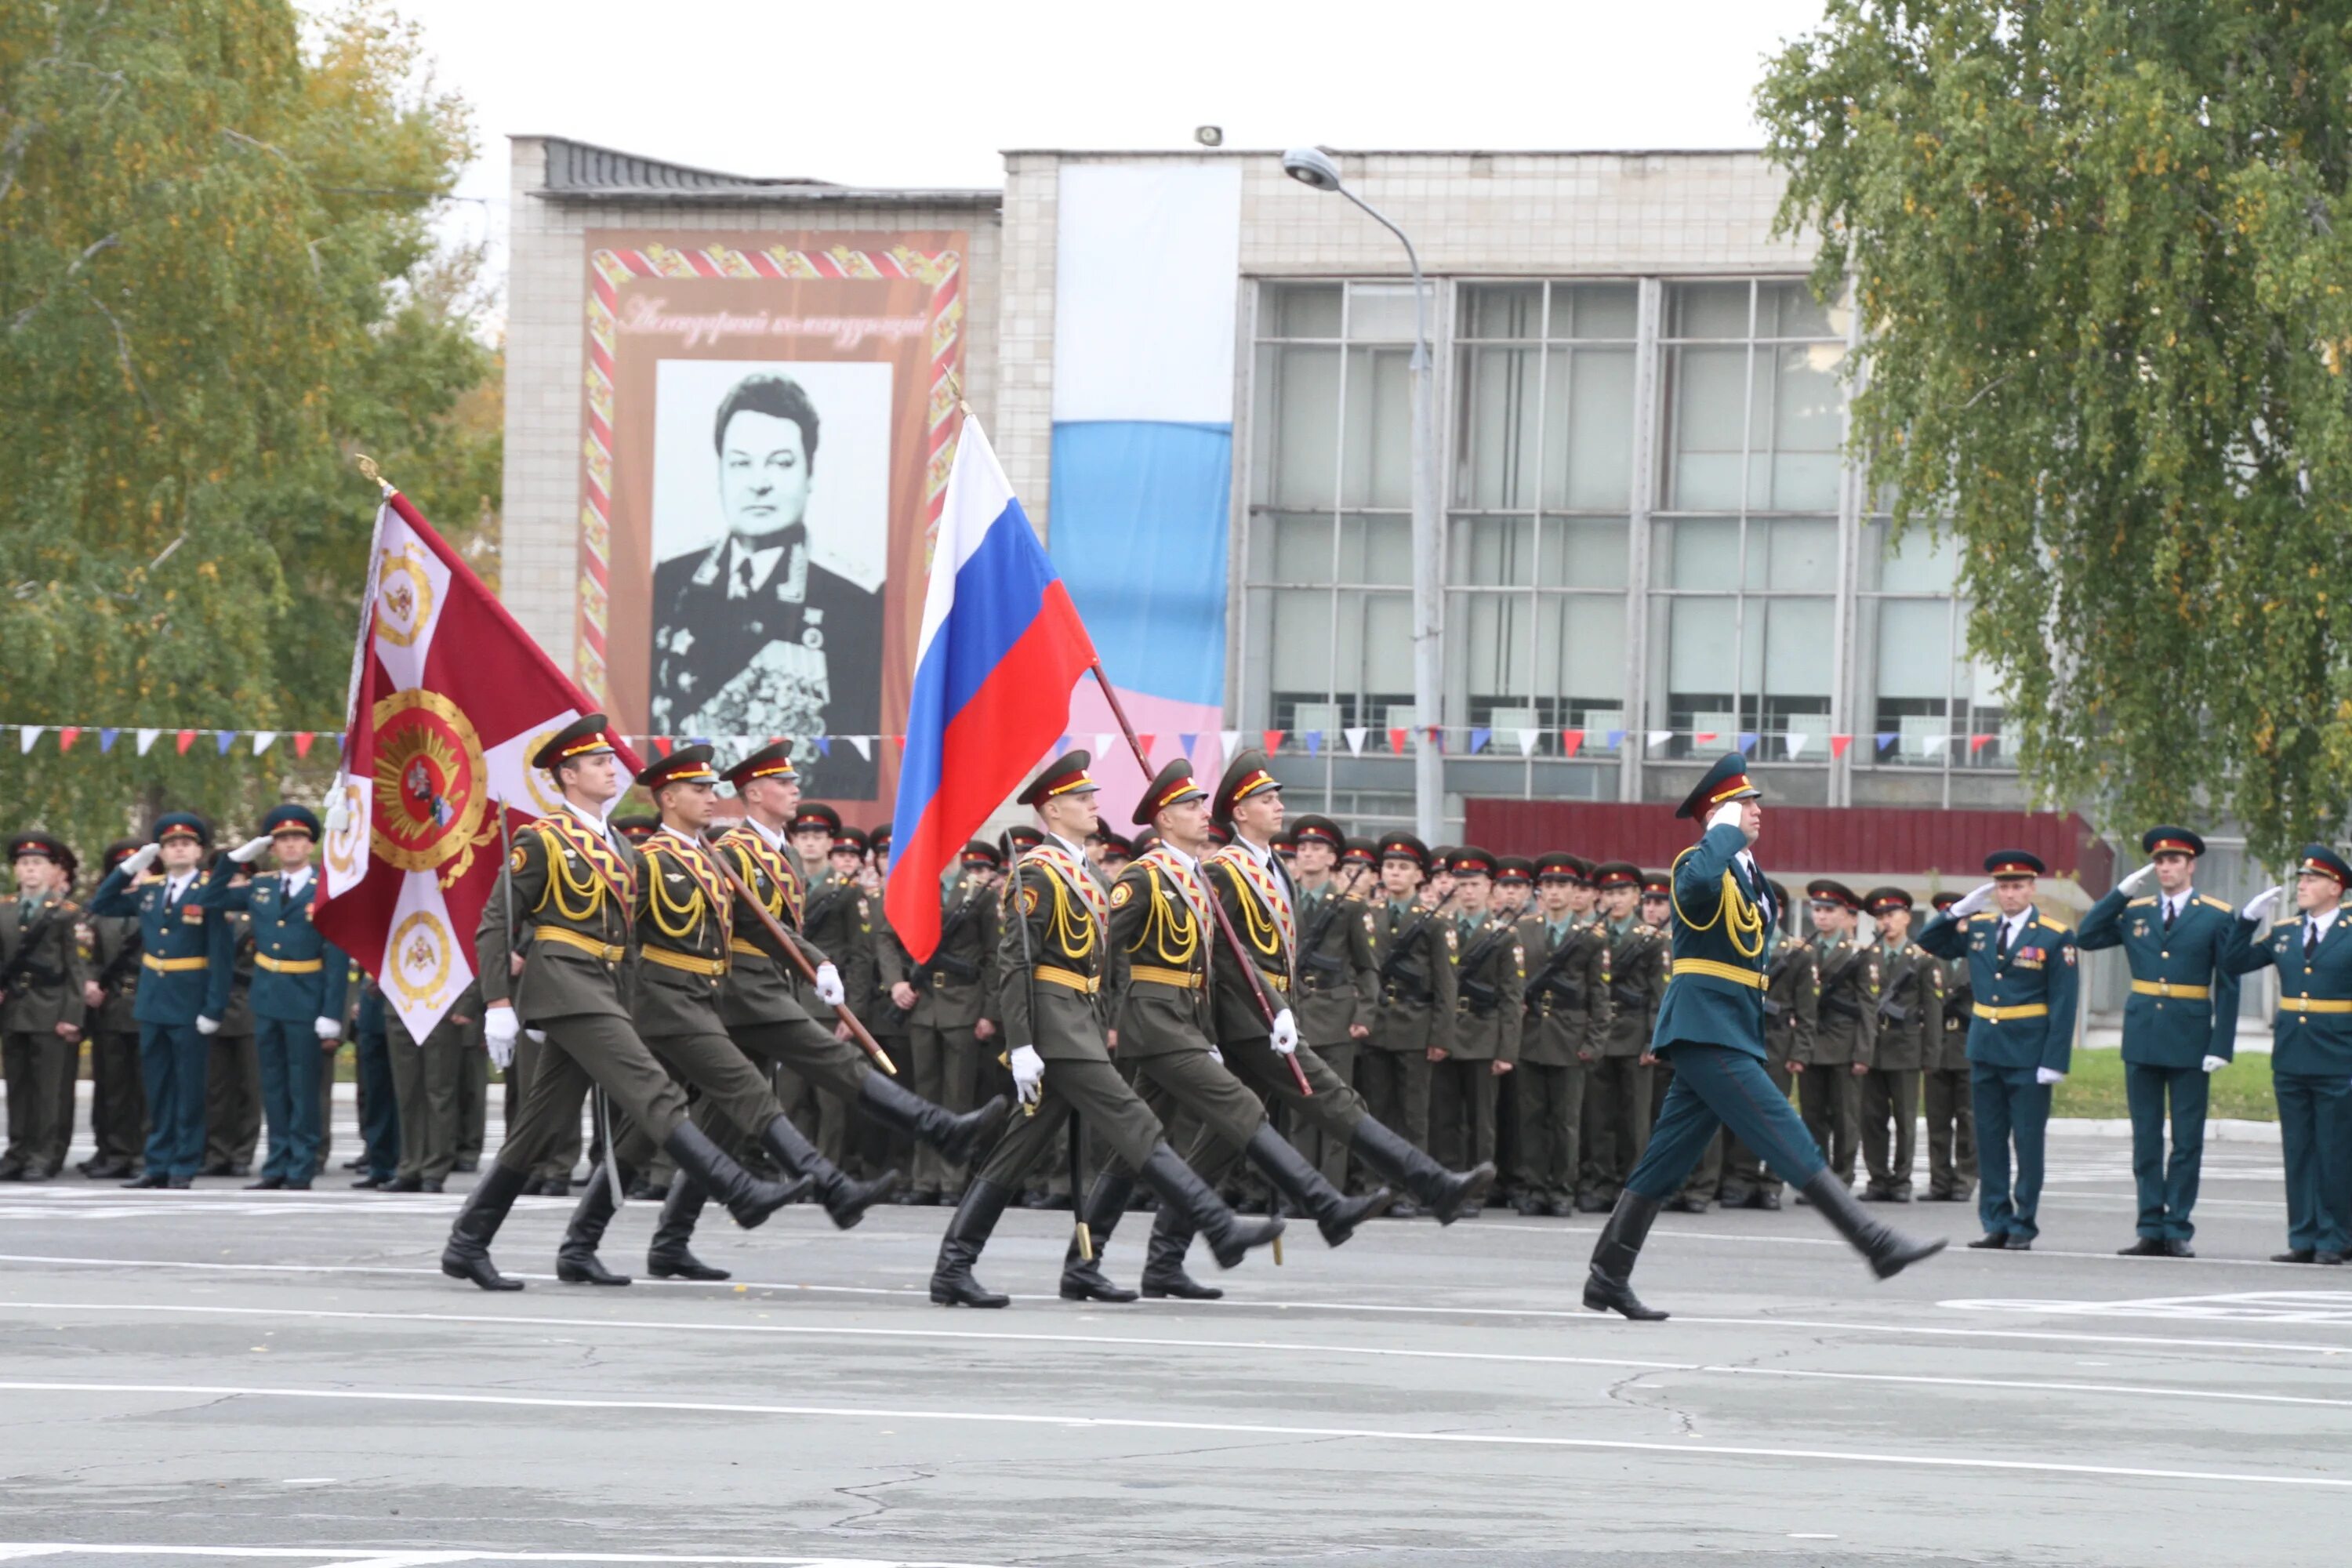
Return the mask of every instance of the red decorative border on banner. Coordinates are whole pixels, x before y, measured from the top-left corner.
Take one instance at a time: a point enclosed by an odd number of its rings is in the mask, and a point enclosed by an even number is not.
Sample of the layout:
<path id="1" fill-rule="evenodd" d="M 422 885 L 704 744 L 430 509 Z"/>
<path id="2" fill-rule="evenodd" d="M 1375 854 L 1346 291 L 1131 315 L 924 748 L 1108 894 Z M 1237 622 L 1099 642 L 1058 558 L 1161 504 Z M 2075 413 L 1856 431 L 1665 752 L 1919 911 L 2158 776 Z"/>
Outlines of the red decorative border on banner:
<path id="1" fill-rule="evenodd" d="M 776 247 L 749 252 L 718 245 L 687 252 L 655 244 L 641 249 L 598 249 L 591 255 L 592 284 L 587 303 L 589 349 L 585 377 L 586 409 L 574 665 L 576 682 L 593 703 L 607 704 L 606 641 L 609 601 L 614 351 L 620 283 L 628 278 L 913 279 L 929 285 L 930 384 L 927 405 L 924 518 L 926 561 L 936 535 L 961 419 L 959 375 L 964 319 L 962 256 L 952 249 L 929 253 L 903 247 L 875 253 L 837 246 L 817 253 Z"/>

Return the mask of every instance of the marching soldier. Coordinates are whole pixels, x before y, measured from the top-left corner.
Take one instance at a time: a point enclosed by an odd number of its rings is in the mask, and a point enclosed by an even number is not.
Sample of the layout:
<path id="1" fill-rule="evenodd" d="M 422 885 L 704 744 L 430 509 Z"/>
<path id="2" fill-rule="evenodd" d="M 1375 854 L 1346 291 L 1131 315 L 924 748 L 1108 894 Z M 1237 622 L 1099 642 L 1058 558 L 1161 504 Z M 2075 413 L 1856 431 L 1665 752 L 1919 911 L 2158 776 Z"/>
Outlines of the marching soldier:
<path id="1" fill-rule="evenodd" d="M 2273 1262 L 2342 1266 L 2352 1252 L 2352 933 L 2344 932 L 2344 895 L 2352 879 L 2352 865 L 2326 845 L 2312 844 L 2298 858 L 2294 915 L 2263 925 L 2284 889 L 2273 886 L 2244 907 L 2224 966 L 2240 976 L 2267 965 L 2277 970 L 2281 997 L 2273 1023 L 2272 1070 L 2280 1118 L 2288 1209 L 2288 1249 Z"/>
<path id="2" fill-rule="evenodd" d="M 1492 907 L 1498 859 L 1482 847 L 1466 847 L 1455 852 L 1456 949 L 1456 1009 L 1452 1039 L 1444 1047 L 1432 1047 L 1432 1156 L 1441 1163 L 1457 1167 L 1493 1163 L 1496 1150 L 1497 1082 L 1515 1068 L 1519 1052 L 1526 957 L 1512 921 Z"/>
<path id="3" fill-rule="evenodd" d="M 609 828 L 604 813 L 624 786 L 603 714 L 589 714 L 549 738 L 530 759 L 562 797 L 560 808 L 518 833 L 499 888 L 487 900 L 477 935 L 478 972 L 487 1010 L 485 1031 L 495 1062 L 503 1068 L 525 1027 L 543 1034 L 545 1049 L 520 1114 L 490 1170 L 484 1173 L 457 1216 L 440 1261 L 444 1273 L 491 1290 L 520 1289 L 523 1282 L 499 1274 L 488 1248 L 532 1166 L 546 1156 L 566 1122 L 576 1128 L 591 1084 L 607 1092 L 644 1136 L 667 1148 L 682 1175 L 691 1173 L 749 1229 L 807 1190 L 807 1183 L 778 1184 L 754 1179 L 688 1119 L 686 1097 L 647 1047 L 633 1024 L 627 993 L 641 879 L 653 873 L 639 852 Z M 509 931 L 509 908 L 521 925 Z"/>
<path id="4" fill-rule="evenodd" d="M 320 889 L 310 862 L 320 834 L 320 819 L 307 807 L 287 803 L 266 814 L 260 834 L 216 861 L 201 898 L 207 908 L 244 918 L 253 943 L 254 975 L 246 996 L 252 1012 L 260 1085 L 269 1131 L 269 1147 L 260 1177 L 248 1190 L 310 1190 L 320 1168 L 321 1049 L 340 1039 L 350 964 L 347 957 L 311 925 L 311 909 Z M 246 879 L 234 876 L 268 850 L 276 868 Z"/>
<path id="5" fill-rule="evenodd" d="M 121 1179 L 133 1176 L 146 1139 L 145 1097 L 140 1076 L 139 1025 L 134 1014 L 142 951 L 138 920 L 87 913 L 78 932 L 89 978 L 85 982 L 86 1031 L 90 1041 L 93 1154 L 77 1166 L 88 1179 Z M 102 856 L 101 875 L 108 874 L 140 847 L 137 839 L 122 838 L 109 844 Z"/>
<path id="6" fill-rule="evenodd" d="M 1892 886 L 1874 889 L 1864 900 L 1877 928 L 1875 946 L 1881 983 L 1872 1061 L 1861 1089 L 1861 1142 L 1870 1178 L 1862 1197 L 1870 1201 L 1911 1202 L 1920 1078 L 1929 1054 L 1940 1047 L 1942 1004 L 1940 963 L 1909 940 L 1914 901 L 1906 890 Z"/>
<path id="7" fill-rule="evenodd" d="M 151 1127 L 143 1173 L 124 1184 L 141 1188 L 189 1188 L 202 1163 L 205 1144 L 205 1077 L 209 1034 L 218 1027 L 218 1017 L 205 1013 L 214 948 L 226 931 L 197 901 L 198 873 L 211 832 L 201 817 L 173 812 L 157 819 L 156 840 L 131 852 L 103 879 L 90 900 L 90 912 L 100 917 L 133 917 L 139 921 L 142 968 L 133 1011 L 142 1029 L 141 1063 Z M 138 879 L 160 858 L 163 874 L 142 886 Z"/>
<path id="8" fill-rule="evenodd" d="M 1595 1247 L 1583 1295 L 1585 1307 L 1643 1321 L 1664 1317 L 1635 1297 L 1629 1279 L 1648 1231 L 1665 1197 L 1679 1190 L 1690 1167 L 1724 1124 L 1791 1179 L 1882 1279 L 1941 1249 L 1943 1241 L 1918 1242 L 1874 1221 L 1822 1161 L 1793 1109 L 1772 1091 L 1763 1069 L 1767 933 L 1779 916 L 1753 850 L 1764 816 L 1740 753 L 1723 755 L 1680 806 L 1676 816 L 1704 820 L 1704 837 L 1674 862 L 1672 978 L 1656 1026 L 1657 1053 L 1675 1061 L 1676 1078 L 1649 1142 Z"/>
<path id="9" fill-rule="evenodd" d="M 1972 1196 L 1978 1168 L 1967 1044 L 1973 1016 L 1973 998 L 1967 957 L 1937 958 L 1944 997 L 1941 1031 L 1923 1074 L 1923 1097 L 1930 1168 L 1929 1201 L 1965 1202 Z M 1959 894 L 1942 890 L 1931 900 L 1935 913 L 1941 914 L 1958 901 Z"/>
<path id="10" fill-rule="evenodd" d="M 1428 1148 L 1432 1052 L 1450 1044 L 1455 1008 L 1455 930 L 1423 885 L 1432 862 L 1426 847 L 1411 833 L 1394 832 L 1379 840 L 1380 873 L 1384 900 L 1368 929 L 1381 998 L 1357 1068 L 1370 1113 L 1418 1149 Z M 1419 1212 L 1409 1199 L 1400 1199 L 1390 1213 L 1406 1218 Z"/>
<path id="11" fill-rule="evenodd" d="M 1535 859 L 1538 908 L 1517 925 L 1528 972 L 1522 992 L 1524 1014 L 1519 1067 L 1513 1075 L 1517 1124 L 1517 1211 L 1524 1215 L 1571 1214 L 1579 1173 L 1580 1125 L 1588 1073 L 1603 1048 L 1609 1018 L 1609 946 L 1603 935 L 1578 919 L 1572 907 L 1576 882 L 1589 879 L 1590 863 L 1566 852 L 1552 852 Z"/>
<path id="12" fill-rule="evenodd" d="M 1038 813 L 1048 837 L 1023 855 L 1007 886 L 999 952 L 1000 1005 L 1016 1090 L 1030 1111 L 1001 1139 L 969 1184 L 944 1236 L 929 1286 L 935 1304 L 1002 1309 L 1010 1299 L 984 1289 L 972 1268 L 1027 1170 L 1064 1146 L 1067 1120 L 1075 1110 L 1159 1197 L 1162 1214 L 1181 1214 L 1209 1237 L 1220 1267 L 1236 1267 L 1250 1249 L 1273 1241 L 1285 1228 L 1279 1218 L 1250 1219 L 1234 1215 L 1163 1137 L 1160 1121 L 1109 1060 L 1102 989 L 1110 970 L 1110 892 L 1086 858 L 1084 843 L 1099 821 L 1088 753 L 1076 750 L 1051 763 L 1017 797 Z"/>
<path id="13" fill-rule="evenodd" d="M 1223 1149 L 1238 1150 L 1298 1212 L 1314 1217 L 1328 1246 L 1344 1245 L 1358 1226 L 1388 1208 L 1388 1190 L 1349 1200 L 1273 1128 L 1262 1100 L 1237 1076 L 1207 1035 L 1216 1008 L 1213 973 L 1221 939 L 1209 905 L 1214 889 L 1198 856 L 1208 847 L 1209 795 L 1195 784 L 1188 760 L 1167 763 L 1147 788 L 1133 815 L 1159 836 L 1150 850 L 1129 865 L 1110 891 L 1109 949 L 1124 982 L 1113 1004 L 1120 1061 L 1141 1080 L 1144 1101 L 1156 1115 L 1178 1107 Z M 1074 1236 L 1059 1290 L 1066 1300 L 1126 1302 L 1138 1293 L 1115 1285 L 1101 1272 L 1102 1247 L 1126 1209 L 1135 1184 L 1134 1173 L 1115 1160 L 1095 1178 L 1078 1212 L 1095 1244 L 1091 1259 L 1081 1255 Z M 1146 1296 L 1213 1300 L 1223 1292 L 1192 1280 L 1181 1268 L 1192 1228 L 1166 1222 L 1155 1226 L 1139 1286 Z"/>
<path id="14" fill-rule="evenodd" d="M 1792 931 L 1793 911 L 1787 889 L 1776 880 L 1768 883 L 1775 916 L 1768 935 L 1764 1022 L 1765 1069 L 1770 1082 L 1785 1100 L 1794 1082 L 1790 1063 L 1810 1054 L 1817 1027 L 1820 984 L 1817 959 L 1809 942 Z M 1758 1155 L 1727 1129 L 1724 1133 L 1726 1171 L 1719 1198 L 1724 1208 L 1780 1209 L 1784 1173 L 1766 1168 Z"/>
<path id="15" fill-rule="evenodd" d="M 1370 1037 L 1381 989 L 1372 950 L 1370 910 L 1356 890 L 1369 868 L 1367 862 L 1339 863 L 1347 840 L 1335 822 L 1309 814 L 1297 818 L 1292 827 L 1298 900 L 1298 994 L 1294 1005 L 1302 1038 L 1346 1083 L 1354 1084 L 1360 1043 Z M 1349 1179 L 1346 1145 L 1302 1118 L 1293 1128 L 1292 1142 L 1332 1184 L 1344 1188 Z"/>
<path id="16" fill-rule="evenodd" d="M 716 848 L 744 889 L 734 896 L 728 967 L 719 989 L 719 1013 L 736 1047 L 753 1061 L 785 1072 L 904 1135 L 938 1149 L 950 1165 L 968 1160 L 1002 1129 L 1009 1106 L 999 1097 L 971 1111 L 952 1114 L 877 1069 L 863 1047 L 845 1038 L 846 1025 L 828 1027 L 805 1010 L 798 967 L 759 917 L 760 910 L 773 919 L 816 973 L 815 1002 L 828 1010 L 846 998 L 837 965 L 804 932 L 811 891 L 786 844 L 785 830 L 802 810 L 791 742 L 785 740 L 751 752 L 726 774 L 744 806 L 744 816 L 719 838 Z M 788 1121 L 768 1125 L 765 1145 L 787 1171 L 810 1175 L 837 1227 L 845 1228 L 898 1181 L 897 1171 L 871 1183 L 852 1182 Z M 656 1277 L 723 1280 L 729 1274 L 695 1258 L 688 1247 L 708 1194 L 682 1173 L 666 1199 L 648 1258 L 648 1270 Z"/>
<path id="17" fill-rule="evenodd" d="M 19 897 L 0 907 L 0 1035 L 7 1090 L 7 1147 L 0 1158 L 0 1180 L 47 1181 L 62 1168 L 72 1132 L 72 1096 L 89 1007 L 83 988 L 89 977 L 76 932 L 84 912 L 68 897 L 78 864 L 73 852 L 55 835 L 37 831 L 16 834 L 9 842 Z"/>
<path id="18" fill-rule="evenodd" d="M 1792 1060 L 1803 1120 L 1841 1182 L 1852 1184 L 1860 1128 L 1860 1085 L 1873 1060 L 1881 982 L 1879 957 L 1859 942 L 1854 927 L 1862 900 L 1842 882 L 1819 879 L 1807 886 L 1817 938 L 1815 948 L 1819 979 L 1818 1024 L 1804 1058 Z"/>
<path id="19" fill-rule="evenodd" d="M 1704 1214 L 1711 1207 L 1721 1187 L 1726 1136 L 1719 1133 L 1703 1151 L 1682 1190 L 1666 1201 L 1668 1212 Z M 1643 876 L 1640 912 L 1642 923 L 1660 935 L 1662 942 L 1669 942 L 1671 879 L 1667 872 L 1645 871 Z M 1659 1057 L 1653 1062 L 1647 1114 L 1651 1127 L 1672 1088 L 1675 1068 L 1670 1061 Z"/>
<path id="20" fill-rule="evenodd" d="M 205 1016 L 217 1021 L 211 1033 L 206 1083 L 206 1142 L 201 1175 L 241 1177 L 251 1174 L 253 1156 L 259 1142 L 263 1113 L 257 1022 L 250 998 L 256 971 L 257 940 L 250 916 L 247 911 L 225 910 L 214 918 L 222 936 L 210 975 Z M 211 871 L 215 878 L 226 862 L 232 883 L 241 891 L 250 878 L 249 868 L 228 860 L 226 850 L 214 852 Z M 209 882 L 197 893 L 200 901 L 205 898 Z"/>
<path id="21" fill-rule="evenodd" d="M 914 1093 L 960 1118 L 981 1103 L 982 1065 L 997 1027 L 985 1014 L 999 931 L 995 905 L 1003 873 L 1003 856 L 993 845 L 973 840 L 962 850 L 959 878 L 945 894 L 939 939 L 931 957 L 892 983 L 893 1001 L 909 1019 L 909 1074 Z M 969 1174 L 964 1163 L 929 1143 L 918 1142 L 909 1202 L 928 1206 L 959 1198 Z"/>
<path id="22" fill-rule="evenodd" d="M 2137 1238 L 2122 1255 L 2192 1257 L 2190 1215 L 2199 1188 L 2209 1077 L 2233 1058 L 2240 982 L 2222 962 L 2236 934 L 2236 911 L 2224 900 L 2197 894 L 2192 879 L 2205 842 L 2189 828 L 2166 826 L 2149 829 L 2141 841 L 2151 860 L 2093 906 L 2076 933 L 2080 951 L 2123 946 L 2132 976 L 2124 1025 L 2122 1055 L 2133 1135 L 2133 1165 L 2138 1205 Z M 2170 1102 L 2172 1151 L 2165 1159 L 2167 1098 Z M 2158 891 L 2140 894 L 2152 877 Z"/>
<path id="23" fill-rule="evenodd" d="M 2027 1250 L 2039 1231 L 2036 1222 L 2052 1089 L 2070 1067 L 2078 985 L 2074 936 L 2063 922 L 2035 909 L 2032 898 L 2044 864 L 2027 850 L 2000 850 L 1986 858 L 1985 868 L 1992 877 L 1921 930 L 1919 945 L 1940 957 L 1967 956 L 1975 1000 L 1968 1048 L 1980 1164 L 1979 1215 L 1986 1233 L 1971 1248 Z M 2010 1184 L 2013 1145 L 2016 1180 Z"/>
<path id="24" fill-rule="evenodd" d="M 1601 1054 L 1593 1066 L 1585 1105 L 1585 1178 L 1579 1207 L 1584 1212 L 1606 1212 L 1614 1205 L 1624 1181 L 1644 1147 L 1651 1121 L 1652 1032 L 1666 988 L 1666 942 L 1637 916 L 1643 875 L 1633 863 L 1616 859 L 1595 866 L 1594 880 L 1601 909 L 1600 925 L 1610 948 L 1610 1020 Z"/>
<path id="25" fill-rule="evenodd" d="M 1206 861 L 1207 888 L 1223 908 L 1234 940 L 1214 945 L 1211 991 L 1217 1045 L 1235 1076 L 1267 1100 L 1279 1100 L 1293 1118 L 1310 1119 L 1329 1135 L 1345 1139 L 1367 1166 L 1412 1195 L 1417 1206 L 1445 1225 L 1480 1209 L 1496 1176 L 1491 1162 L 1456 1172 L 1405 1142 L 1369 1113 L 1363 1101 L 1300 1037 L 1287 1000 L 1294 992 L 1297 897 L 1290 874 L 1270 846 L 1284 819 L 1282 787 L 1261 752 L 1244 749 L 1225 770 L 1213 801 L 1213 816 L 1229 826 L 1233 842 Z M 1213 1182 L 1239 1152 L 1213 1127 L 1203 1127 L 1185 1154 L 1189 1163 Z M 1151 1241 L 1155 1255 L 1181 1260 L 1192 1231 L 1188 1216 L 1162 1206 Z M 1288 1194 L 1326 1227 L 1365 1216 L 1330 1208 L 1329 1194 L 1319 1193 L 1307 1201 Z"/>

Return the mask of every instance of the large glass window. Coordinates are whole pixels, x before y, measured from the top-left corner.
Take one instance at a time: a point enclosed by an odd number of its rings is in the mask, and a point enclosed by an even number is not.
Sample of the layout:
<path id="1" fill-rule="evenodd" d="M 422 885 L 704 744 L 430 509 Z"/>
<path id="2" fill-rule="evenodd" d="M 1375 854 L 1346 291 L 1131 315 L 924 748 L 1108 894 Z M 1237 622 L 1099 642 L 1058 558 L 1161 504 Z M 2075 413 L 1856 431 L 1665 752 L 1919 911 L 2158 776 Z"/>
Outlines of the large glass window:
<path id="1" fill-rule="evenodd" d="M 1950 534 L 1915 525 L 1897 540 L 1888 519 L 1867 522 L 1861 534 L 1857 652 L 1858 719 L 1868 730 L 1855 741 L 1863 762 L 1902 768 L 2003 768 L 2014 766 L 2015 741 L 1993 671 L 1970 658 L 1966 648 L 1965 604 L 1956 598 L 1957 545 Z"/>

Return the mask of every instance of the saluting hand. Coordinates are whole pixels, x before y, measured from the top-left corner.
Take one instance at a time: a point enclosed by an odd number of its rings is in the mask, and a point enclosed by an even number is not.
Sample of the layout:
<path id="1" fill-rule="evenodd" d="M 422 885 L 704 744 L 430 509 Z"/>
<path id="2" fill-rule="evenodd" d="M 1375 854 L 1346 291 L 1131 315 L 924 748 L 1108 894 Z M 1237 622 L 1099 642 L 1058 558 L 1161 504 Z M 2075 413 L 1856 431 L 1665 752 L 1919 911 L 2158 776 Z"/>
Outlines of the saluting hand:
<path id="1" fill-rule="evenodd" d="M 1987 880 L 1972 889 L 1952 906 L 1949 914 L 1954 921 L 1964 920 L 1985 908 L 1991 901 L 1995 889 L 1995 883 Z"/>
<path id="2" fill-rule="evenodd" d="M 2250 900 L 2242 910 L 2243 919 L 2259 923 L 2266 915 L 2284 891 L 2283 885 L 2273 885 Z"/>
<path id="3" fill-rule="evenodd" d="M 2135 895 L 2141 887 L 2155 875 L 2157 867 L 2151 862 L 2145 865 L 2124 879 L 2119 884 L 2119 890 L 2128 896 Z"/>
<path id="4" fill-rule="evenodd" d="M 262 835 L 252 838 L 229 852 L 229 858 L 238 864 L 249 864 L 272 845 L 271 836 Z"/>

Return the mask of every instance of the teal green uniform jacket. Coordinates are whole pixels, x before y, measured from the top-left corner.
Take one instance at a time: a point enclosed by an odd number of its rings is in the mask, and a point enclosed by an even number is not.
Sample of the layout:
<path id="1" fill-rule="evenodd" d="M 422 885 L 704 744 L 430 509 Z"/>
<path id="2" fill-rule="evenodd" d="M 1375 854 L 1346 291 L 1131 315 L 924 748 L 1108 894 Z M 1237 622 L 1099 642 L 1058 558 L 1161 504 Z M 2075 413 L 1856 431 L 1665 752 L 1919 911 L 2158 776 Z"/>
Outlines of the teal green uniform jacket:
<path id="1" fill-rule="evenodd" d="M 1712 1044 L 1737 1049 L 1763 1061 L 1768 934 L 1773 916 L 1769 891 L 1737 861 L 1748 840 L 1738 827 L 1726 824 L 1709 829 L 1698 844 L 1677 857 L 1673 873 L 1672 969 L 1654 1032 L 1654 1051 L 1678 1042 Z"/>
<path id="2" fill-rule="evenodd" d="M 2226 963 L 2231 972 L 2240 975 L 2267 965 L 2277 968 L 2282 1003 L 2273 1019 L 2273 1072 L 2290 1075 L 2335 1076 L 2352 1074 L 2352 906 L 2341 910 L 2310 962 L 2304 959 L 2301 914 L 2273 923 L 2265 930 L 2242 918 L 2234 921 L 2236 937 Z M 2334 1005 L 2311 1011 L 2298 1003 L 2321 1003 Z"/>
<path id="3" fill-rule="evenodd" d="M 2126 1007 L 2122 1053 L 2126 1062 L 2173 1069 L 2198 1068 L 2208 1055 L 2228 1060 L 2233 1056 L 2241 984 L 2223 965 L 2239 924 L 2234 909 L 2222 900 L 2192 894 L 2184 902 L 2169 932 L 2164 931 L 2159 896 L 2130 899 L 2118 888 L 2095 904 L 2075 932 L 2077 948 L 2085 952 L 2122 946 L 2134 984 Z"/>
<path id="4" fill-rule="evenodd" d="M 255 944 L 256 967 L 250 987 L 250 1003 L 256 1016 L 307 1024 L 323 1016 L 341 1020 L 348 981 L 349 959 L 312 927 L 310 910 L 320 890 L 320 879 L 315 868 L 300 893 L 290 900 L 285 895 L 283 873 L 273 871 L 256 876 L 244 888 L 230 885 L 234 864 L 224 857 L 203 885 L 200 900 L 210 909 L 249 911 Z M 320 965 L 317 969 L 300 973 L 272 970 L 262 962 Z"/>
<path id="5" fill-rule="evenodd" d="M 133 1016 L 142 1024 L 184 1026 L 191 1025 L 205 1009 L 214 952 L 226 927 L 202 904 L 203 876 L 193 878 L 180 900 L 167 900 L 165 880 L 159 879 L 134 888 L 120 868 L 103 879 L 89 901 L 91 914 L 137 918 L 142 936 L 142 957 Z"/>
<path id="6" fill-rule="evenodd" d="M 1972 1064 L 2011 1070 L 2045 1067 L 2062 1074 L 2069 1069 L 2078 994 L 2074 939 L 2070 931 L 2037 908 L 2032 911 L 2006 959 L 1998 951 L 2000 915 L 1982 910 L 1963 922 L 1951 920 L 1948 911 L 1935 916 L 1920 932 L 1917 944 L 1941 958 L 1967 957 L 1974 1003 L 1966 1054 Z"/>

